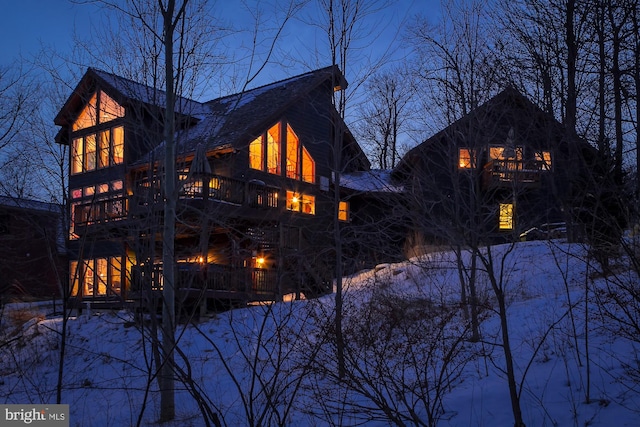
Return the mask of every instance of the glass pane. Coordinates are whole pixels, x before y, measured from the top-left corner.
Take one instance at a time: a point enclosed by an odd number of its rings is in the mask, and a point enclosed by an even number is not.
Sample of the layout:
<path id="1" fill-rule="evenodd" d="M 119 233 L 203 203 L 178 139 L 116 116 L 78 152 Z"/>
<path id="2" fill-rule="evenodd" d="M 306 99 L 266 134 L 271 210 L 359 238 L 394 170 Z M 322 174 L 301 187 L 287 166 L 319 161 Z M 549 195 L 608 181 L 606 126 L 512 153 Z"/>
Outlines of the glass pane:
<path id="1" fill-rule="evenodd" d="M 458 165 L 460 169 L 471 169 L 473 166 L 473 150 L 466 148 L 460 148 L 459 151 L 459 165 Z"/>
<path id="2" fill-rule="evenodd" d="M 302 212 L 307 214 L 311 214 L 311 215 L 315 214 L 315 196 L 303 195 L 302 198 Z"/>
<path id="3" fill-rule="evenodd" d="M 100 123 L 104 123 L 124 116 L 125 111 L 123 107 L 105 93 L 101 91 L 100 94 Z"/>
<path id="4" fill-rule="evenodd" d="M 121 270 L 122 266 L 121 259 L 118 257 L 112 257 L 110 260 L 110 292 L 120 296 L 121 290 L 121 286 L 122 274 Z"/>
<path id="5" fill-rule="evenodd" d="M 96 295 L 106 295 L 107 283 L 107 259 L 103 258 L 99 258 L 95 260 L 96 266 L 96 281 L 97 279 Z"/>
<path id="6" fill-rule="evenodd" d="M 309 153 L 303 145 L 302 150 L 302 177 L 303 181 L 311 183 L 315 183 L 315 162 Z"/>
<path id="7" fill-rule="evenodd" d="M 251 142 L 249 146 L 249 162 L 250 168 L 260 170 L 264 170 L 263 155 L 263 146 L 262 142 L 263 140 L 262 135 Z"/>
<path id="8" fill-rule="evenodd" d="M 90 134 L 85 137 L 85 171 L 91 171 L 96 169 L 96 134 Z"/>
<path id="9" fill-rule="evenodd" d="M 348 216 L 349 206 L 348 202 L 342 201 L 340 201 L 339 204 L 338 219 L 342 221 L 348 221 Z"/>
<path id="10" fill-rule="evenodd" d="M 294 179 L 300 179 L 299 168 L 299 140 L 297 136 L 293 131 L 289 124 L 287 125 L 287 137 L 286 142 L 287 146 L 286 151 L 286 177 Z"/>
<path id="11" fill-rule="evenodd" d="M 121 126 L 112 129 L 112 145 L 113 153 L 112 164 L 122 164 L 124 160 L 124 128 Z"/>
<path id="12" fill-rule="evenodd" d="M 75 131 L 97 125 L 96 107 L 97 95 L 95 92 L 91 97 L 89 101 L 85 106 L 72 126 L 72 130 Z"/>
<path id="13" fill-rule="evenodd" d="M 83 170 L 83 138 L 77 138 L 73 140 L 72 155 L 72 166 L 71 174 L 81 173 Z"/>
<path id="14" fill-rule="evenodd" d="M 291 191 L 287 191 L 286 194 L 286 209 L 288 210 L 295 211 L 299 211 L 300 209 L 300 200 L 299 195 Z"/>
<path id="15" fill-rule="evenodd" d="M 502 230 L 513 230 L 513 204 L 499 204 L 499 228 Z"/>
<path id="16" fill-rule="evenodd" d="M 280 174 L 280 122 L 268 130 L 267 135 L 267 172 L 274 174 Z"/>
<path id="17" fill-rule="evenodd" d="M 100 132 L 99 137 L 99 148 L 98 167 L 100 168 L 109 167 L 109 159 L 110 137 L 110 131 L 108 130 L 106 131 Z"/>
<path id="18" fill-rule="evenodd" d="M 93 260 L 85 260 L 84 265 L 84 277 L 83 296 L 94 296 L 94 264 Z"/>
<path id="19" fill-rule="evenodd" d="M 77 296 L 79 288 L 79 272 L 77 269 L 78 265 L 78 261 L 71 261 L 69 269 L 69 283 L 70 289 L 69 287 L 69 292 L 71 296 Z"/>

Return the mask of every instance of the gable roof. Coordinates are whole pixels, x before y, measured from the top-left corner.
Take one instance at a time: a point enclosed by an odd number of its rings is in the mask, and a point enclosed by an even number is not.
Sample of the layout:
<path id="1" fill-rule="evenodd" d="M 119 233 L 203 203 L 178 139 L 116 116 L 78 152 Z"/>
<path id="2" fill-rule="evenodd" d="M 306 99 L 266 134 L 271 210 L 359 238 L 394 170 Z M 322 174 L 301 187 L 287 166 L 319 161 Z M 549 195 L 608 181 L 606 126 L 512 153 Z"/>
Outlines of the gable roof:
<path id="1" fill-rule="evenodd" d="M 200 102 L 180 97 L 176 101 L 176 114 L 189 116 L 193 125 L 176 133 L 177 154 L 193 153 L 198 145 L 202 144 L 207 151 L 222 147 L 232 147 L 238 144 L 247 143 L 278 119 L 287 109 L 322 85 L 327 85 L 328 90 L 338 87 L 345 88 L 348 84 L 337 66 L 329 66 L 235 94 L 219 98 L 206 102 Z M 160 109 L 165 109 L 166 95 L 164 91 L 103 71 L 89 68 L 74 91 L 53 121 L 60 126 L 69 126 L 86 101 L 87 94 L 92 93 L 97 85 L 120 103 L 140 103 Z M 138 164 L 146 163 L 152 158 L 159 161 L 164 155 L 164 143 L 155 147 L 153 151 L 139 160 Z M 64 136 L 60 134 L 55 139 L 60 142 Z M 358 155 L 367 158 L 360 148 Z M 335 120 L 341 119 L 336 115 Z"/>
<path id="2" fill-rule="evenodd" d="M 508 87 L 469 113 L 435 134 L 406 153 L 396 167 L 395 171 L 403 171 L 416 156 L 420 156 L 432 146 L 445 140 L 460 146 L 469 146 L 461 129 L 473 129 L 474 143 L 481 145 L 488 142 L 488 138 L 495 138 L 494 133 L 498 133 L 498 137 L 505 141 L 509 131 L 514 126 L 526 127 L 527 132 L 535 132 L 539 136 L 543 134 L 560 138 L 564 135 L 564 126 L 551 115 L 543 110 L 513 87 Z M 535 142 L 537 138 L 529 138 L 526 140 Z M 497 138 L 496 142 L 502 140 Z"/>

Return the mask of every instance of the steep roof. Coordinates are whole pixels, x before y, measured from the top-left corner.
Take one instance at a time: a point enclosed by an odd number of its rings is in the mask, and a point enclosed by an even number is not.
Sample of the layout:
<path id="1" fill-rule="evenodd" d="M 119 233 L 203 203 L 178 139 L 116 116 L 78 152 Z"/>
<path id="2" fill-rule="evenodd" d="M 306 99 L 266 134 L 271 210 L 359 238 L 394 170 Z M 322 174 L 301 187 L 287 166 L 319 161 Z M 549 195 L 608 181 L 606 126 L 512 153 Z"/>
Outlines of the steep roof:
<path id="1" fill-rule="evenodd" d="M 337 66 L 329 66 L 242 92 L 205 102 L 201 102 L 179 97 L 176 102 L 176 113 L 190 117 L 193 125 L 176 133 L 177 153 L 193 153 L 197 145 L 202 144 L 207 151 L 223 146 L 227 147 L 246 142 L 260 133 L 283 114 L 285 110 L 308 95 L 315 89 L 324 84 L 331 90 L 330 84 L 345 88 L 347 83 Z M 68 126 L 82 106 L 88 93 L 93 93 L 97 84 L 112 97 L 122 104 L 137 102 L 161 109 L 165 109 L 166 95 L 164 91 L 103 71 L 89 68 L 76 88 L 54 120 L 55 125 Z M 157 160 L 164 156 L 164 144 L 160 144 L 154 149 L 153 158 Z M 153 153 L 149 153 L 149 157 L 140 159 L 138 163 L 148 162 Z M 59 134 L 58 141 L 62 139 Z"/>
<path id="2" fill-rule="evenodd" d="M 407 152 L 396 167 L 395 172 L 403 170 L 416 156 L 420 156 L 433 145 L 441 142 L 444 138 L 450 143 L 458 144 L 462 146 L 472 142 L 478 144 L 485 144 L 490 139 L 495 137 L 496 132 L 505 138 L 512 126 L 516 125 L 520 126 L 530 141 L 537 141 L 530 136 L 539 136 L 543 134 L 561 137 L 564 129 L 563 125 L 550 114 L 544 111 L 513 87 L 508 87 L 486 102 Z M 465 130 L 473 129 L 474 141 L 465 141 Z"/>

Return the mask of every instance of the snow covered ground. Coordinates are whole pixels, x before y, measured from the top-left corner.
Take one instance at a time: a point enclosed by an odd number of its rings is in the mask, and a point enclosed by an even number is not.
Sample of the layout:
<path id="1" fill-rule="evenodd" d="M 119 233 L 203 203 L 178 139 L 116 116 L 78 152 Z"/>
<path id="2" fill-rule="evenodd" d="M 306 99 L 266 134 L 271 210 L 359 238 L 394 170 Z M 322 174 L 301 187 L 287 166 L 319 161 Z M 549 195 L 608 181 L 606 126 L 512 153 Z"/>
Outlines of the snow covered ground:
<path id="1" fill-rule="evenodd" d="M 315 300 L 291 302 L 228 311 L 196 324 L 180 325 L 177 332 L 179 376 L 176 404 L 177 420 L 166 426 L 207 426 L 203 411 L 228 426 L 265 425 L 313 426 L 334 425 L 391 425 L 380 408 L 413 408 L 415 420 L 427 422 L 427 409 L 431 403 L 439 426 L 512 426 L 513 422 L 497 306 L 488 275 L 481 273 L 477 278 L 479 301 L 483 304 L 480 342 L 454 339 L 456 333 L 469 335 L 468 324 L 460 312 L 460 278 L 453 253 L 438 253 L 360 273 L 345 281 L 345 336 L 347 340 L 347 368 L 352 386 L 334 381 L 336 365 L 331 329 L 334 299 L 332 295 Z M 625 308 L 611 304 L 612 284 L 596 274 L 584 260 L 584 247 L 556 242 L 525 242 L 491 249 L 507 300 L 508 326 L 523 417 L 527 426 L 640 426 L 640 340 L 607 314 Z M 121 426 L 154 424 L 160 414 L 152 344 L 148 334 L 129 312 L 86 313 L 69 319 L 61 401 L 70 405 L 71 426 Z M 61 317 L 48 315 L 50 304 L 36 306 L 8 305 L 2 310 L 0 337 L 0 401 L 4 403 L 55 403 L 59 360 Z M 434 399 L 434 379 L 419 376 L 440 372 L 451 377 L 437 393 L 441 403 Z M 638 283 L 637 276 L 620 270 L 624 283 Z M 375 361 L 379 355 L 386 363 L 383 370 Z M 469 254 L 464 254 L 463 263 L 470 264 Z"/>

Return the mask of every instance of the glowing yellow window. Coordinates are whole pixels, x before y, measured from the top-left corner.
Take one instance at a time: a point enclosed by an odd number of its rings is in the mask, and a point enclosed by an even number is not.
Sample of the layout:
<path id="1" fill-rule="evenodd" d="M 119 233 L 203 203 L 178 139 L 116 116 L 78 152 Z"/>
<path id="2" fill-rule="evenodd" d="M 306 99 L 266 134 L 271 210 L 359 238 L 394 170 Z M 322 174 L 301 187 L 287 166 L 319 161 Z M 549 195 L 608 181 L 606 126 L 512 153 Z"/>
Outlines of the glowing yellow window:
<path id="1" fill-rule="evenodd" d="M 339 203 L 338 218 L 341 221 L 348 221 L 349 219 L 349 203 L 345 201 L 340 201 Z"/>
<path id="2" fill-rule="evenodd" d="M 280 175 L 281 171 L 280 162 L 280 123 L 278 123 L 272 127 L 268 130 L 266 135 L 267 139 L 267 172 L 274 174 Z"/>
<path id="3" fill-rule="evenodd" d="M 72 126 L 72 130 L 74 131 L 97 125 L 96 105 L 97 101 L 97 93 L 94 93 L 91 97 L 89 101 L 85 106 Z"/>
<path id="4" fill-rule="evenodd" d="M 112 129 L 112 139 L 111 143 L 113 155 L 112 164 L 122 164 L 124 160 L 124 128 L 121 126 Z"/>
<path id="5" fill-rule="evenodd" d="M 96 276 L 97 285 L 96 290 L 96 295 L 106 295 L 107 285 L 107 258 L 99 258 L 95 260 Z"/>
<path id="6" fill-rule="evenodd" d="M 302 150 L 302 177 L 303 181 L 311 183 L 315 183 L 315 162 L 305 147 L 303 145 Z"/>
<path id="7" fill-rule="evenodd" d="M 313 215 L 315 214 L 315 198 L 314 196 L 306 195 L 302 195 L 302 197 L 301 204 L 302 202 L 301 210 L 303 213 Z"/>
<path id="8" fill-rule="evenodd" d="M 99 142 L 98 167 L 101 168 L 108 167 L 109 165 L 110 138 L 110 131 L 108 130 L 99 133 L 98 144 Z"/>
<path id="9" fill-rule="evenodd" d="M 549 171 L 551 170 L 552 163 L 551 152 L 549 151 L 542 151 L 535 154 L 537 161 L 542 162 L 542 170 Z"/>
<path id="10" fill-rule="evenodd" d="M 71 174 L 81 173 L 83 169 L 83 158 L 84 146 L 82 138 L 75 138 L 73 141 L 72 151 L 71 170 Z"/>
<path id="11" fill-rule="evenodd" d="M 287 210 L 296 211 L 300 211 L 300 207 L 301 201 L 300 195 L 291 191 L 287 191 L 286 194 L 286 208 Z"/>
<path id="12" fill-rule="evenodd" d="M 85 164 L 85 171 L 91 171 L 96 169 L 96 134 L 89 134 L 85 139 L 85 156 L 84 160 Z"/>
<path id="13" fill-rule="evenodd" d="M 499 204 L 499 230 L 513 230 L 513 204 Z"/>
<path id="14" fill-rule="evenodd" d="M 286 177 L 294 179 L 299 179 L 300 175 L 299 168 L 300 170 L 299 153 L 299 140 L 297 136 L 292 129 L 290 125 L 287 125 L 287 138 L 286 142 L 287 146 L 286 151 Z"/>
<path id="15" fill-rule="evenodd" d="M 458 165 L 459 169 L 472 169 L 475 165 L 475 151 L 468 148 L 459 148 L 459 160 Z"/>
<path id="16" fill-rule="evenodd" d="M 70 261 L 69 274 L 69 294 L 72 296 L 77 296 L 79 289 L 79 282 L 80 282 L 79 278 L 80 272 L 78 269 L 78 261 Z"/>
<path id="17" fill-rule="evenodd" d="M 249 164 L 250 168 L 260 170 L 264 169 L 263 144 L 263 137 L 259 136 L 249 144 Z"/>
<path id="18" fill-rule="evenodd" d="M 109 274 L 110 284 L 109 288 L 111 292 L 119 295 L 121 293 L 122 279 L 122 263 L 120 257 L 110 257 Z"/>
<path id="19" fill-rule="evenodd" d="M 101 91 L 100 94 L 100 104 L 99 119 L 100 123 L 105 123 L 114 119 L 124 117 L 124 108 L 113 99 L 105 93 Z"/>

